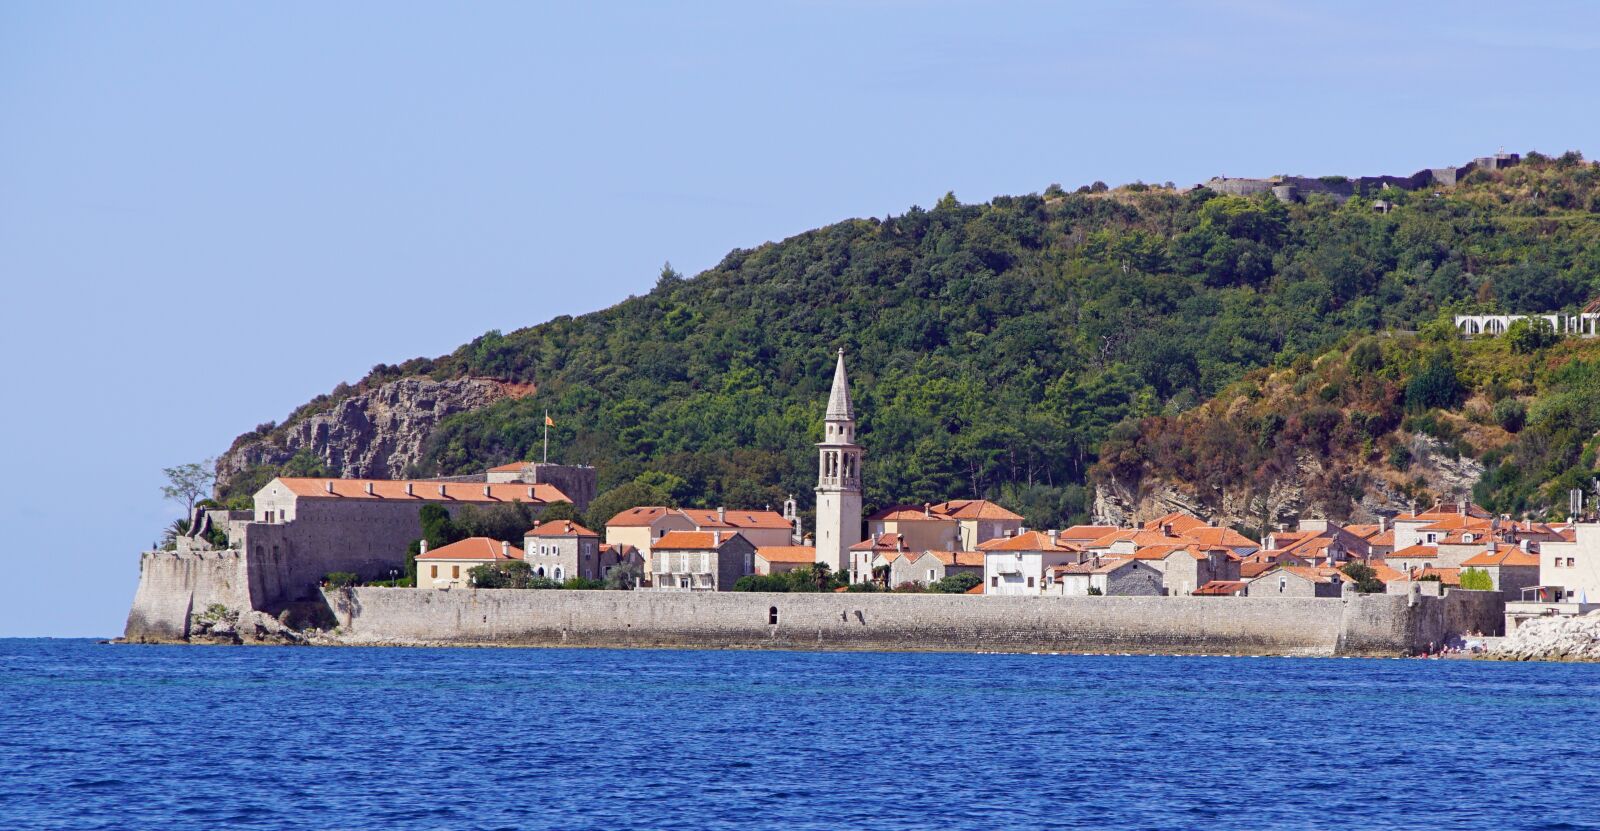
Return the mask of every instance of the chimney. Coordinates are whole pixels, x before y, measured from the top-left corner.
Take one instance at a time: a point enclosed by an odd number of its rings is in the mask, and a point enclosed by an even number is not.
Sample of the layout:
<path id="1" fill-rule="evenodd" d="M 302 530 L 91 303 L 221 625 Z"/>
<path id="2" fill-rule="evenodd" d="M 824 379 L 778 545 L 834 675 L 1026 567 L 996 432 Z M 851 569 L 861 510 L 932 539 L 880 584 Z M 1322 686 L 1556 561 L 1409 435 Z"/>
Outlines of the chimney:
<path id="1" fill-rule="evenodd" d="M 483 497 L 491 497 L 491 486 L 486 484 L 483 488 Z"/>
<path id="2" fill-rule="evenodd" d="M 895 549 L 898 553 L 903 551 L 903 536 L 897 533 L 895 536 Z"/>
<path id="3" fill-rule="evenodd" d="M 1489 541 L 1488 549 L 1488 553 L 1492 555 L 1496 553 L 1498 548 L 1498 541 L 1491 537 Z"/>
<path id="4" fill-rule="evenodd" d="M 510 558 L 510 543 L 507 541 L 502 541 L 501 553 L 504 558 Z"/>
<path id="5" fill-rule="evenodd" d="M 722 541 L 722 532 L 719 530 L 713 530 L 713 541 L 714 547 L 720 548 Z"/>
<path id="6" fill-rule="evenodd" d="M 1457 512 L 1462 515 L 1467 514 L 1467 502 L 1464 500 L 1458 500 L 1457 505 Z"/>
<path id="7" fill-rule="evenodd" d="M 1519 541 L 1519 546 L 1523 552 L 1528 552 L 1530 547 L 1530 542 L 1528 538 L 1524 538 Z"/>
<path id="8" fill-rule="evenodd" d="M 365 485 L 365 493 L 370 496 L 374 494 L 374 486 L 372 482 L 367 482 Z"/>
<path id="9" fill-rule="evenodd" d="M 537 531 L 541 523 L 540 519 L 533 522 L 533 530 Z"/>
<path id="10" fill-rule="evenodd" d="M 1161 532 L 1162 536 L 1167 537 L 1173 536 L 1173 528 L 1171 523 L 1163 523 L 1161 526 Z"/>
<path id="11" fill-rule="evenodd" d="M 414 495 L 414 483 L 410 482 L 405 482 L 405 493 L 408 497 Z"/>
<path id="12" fill-rule="evenodd" d="M 1379 516 L 1378 530 L 1380 534 L 1387 531 L 1387 517 Z"/>
<path id="13" fill-rule="evenodd" d="M 325 483 L 326 492 L 330 494 L 334 493 L 334 484 L 332 480 L 330 480 Z"/>
<path id="14" fill-rule="evenodd" d="M 528 489 L 528 497 L 530 501 L 534 500 L 536 499 L 535 492 L 535 488 L 531 486 Z"/>
<path id="15" fill-rule="evenodd" d="M 1059 530 L 1053 529 L 1049 532 L 1049 541 L 1053 549 L 1059 546 Z"/>
<path id="16" fill-rule="evenodd" d="M 446 487 L 443 483 L 438 486 L 438 496 L 442 497 L 446 496 Z"/>
<path id="17" fill-rule="evenodd" d="M 717 509 L 717 518 L 719 523 L 726 523 L 726 508 L 720 505 Z"/>
<path id="18" fill-rule="evenodd" d="M 419 548 L 419 555 L 428 553 L 428 542 L 426 538 L 420 539 Z"/>
<path id="19" fill-rule="evenodd" d="M 924 502 L 924 512 L 925 518 L 931 518 L 931 503 Z"/>

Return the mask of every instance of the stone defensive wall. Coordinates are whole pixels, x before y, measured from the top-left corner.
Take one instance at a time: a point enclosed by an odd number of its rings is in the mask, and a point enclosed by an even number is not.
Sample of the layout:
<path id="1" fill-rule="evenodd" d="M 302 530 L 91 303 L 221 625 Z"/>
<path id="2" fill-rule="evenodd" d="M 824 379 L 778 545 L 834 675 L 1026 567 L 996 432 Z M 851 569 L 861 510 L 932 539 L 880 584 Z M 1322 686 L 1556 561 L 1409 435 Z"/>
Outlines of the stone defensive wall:
<path id="1" fill-rule="evenodd" d="M 212 604 L 219 604 L 232 610 L 251 609 L 250 572 L 243 552 L 237 550 L 176 552 L 168 551 L 144 552 L 140 562 L 140 578 L 124 631 L 126 639 L 137 641 L 168 641 L 183 640 L 189 636 L 193 613 L 203 612 Z"/>
<path id="2" fill-rule="evenodd" d="M 1497 593 L 1452 591 L 1441 597 L 1358 595 L 1337 598 L 1159 597 L 991 597 L 956 595 L 843 593 L 821 594 L 705 593 L 530 590 L 440 590 L 357 588 L 323 592 L 338 622 L 335 640 L 350 645 L 442 645 L 1051 652 L 1115 652 L 1176 654 L 1411 655 L 1454 634 L 1494 631 L 1501 619 Z"/>

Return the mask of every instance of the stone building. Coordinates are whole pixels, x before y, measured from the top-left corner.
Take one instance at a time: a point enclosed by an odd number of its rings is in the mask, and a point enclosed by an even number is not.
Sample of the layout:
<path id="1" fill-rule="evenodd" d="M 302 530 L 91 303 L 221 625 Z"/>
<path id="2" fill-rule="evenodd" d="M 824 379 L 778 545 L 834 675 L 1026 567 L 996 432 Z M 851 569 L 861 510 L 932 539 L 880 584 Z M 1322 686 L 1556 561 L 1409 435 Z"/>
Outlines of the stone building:
<path id="1" fill-rule="evenodd" d="M 651 580 L 653 591 L 730 591 L 739 577 L 755 573 L 755 548 L 743 534 L 718 531 L 672 531 L 656 540 L 653 549 Z"/>
<path id="2" fill-rule="evenodd" d="M 903 540 L 905 547 L 910 550 L 933 549 L 951 550 L 960 547 L 960 523 L 952 517 L 933 511 L 931 504 L 917 505 L 896 505 L 880 510 L 867 518 L 868 539 L 891 535 Z"/>
<path id="3" fill-rule="evenodd" d="M 1146 562 L 1131 558 L 1119 558 L 1105 559 L 1094 557 L 1081 563 L 1068 563 L 1048 568 L 1049 583 L 1045 590 L 1046 594 L 1061 596 L 1162 596 L 1165 592 L 1162 574 Z"/>
<path id="4" fill-rule="evenodd" d="M 890 587 L 914 584 L 926 587 L 948 576 L 964 573 L 972 573 L 982 578 L 985 558 L 982 552 L 972 551 L 945 551 L 926 550 L 916 551 L 890 552 L 878 555 L 875 560 L 874 572 L 884 574 L 883 582 Z"/>
<path id="5" fill-rule="evenodd" d="M 325 574 L 335 571 L 350 571 L 367 580 L 388 579 L 396 568 L 404 568 L 404 553 L 411 542 L 423 536 L 418 512 L 423 505 L 438 505 L 453 513 L 465 505 L 488 507 L 521 503 L 538 510 L 553 502 L 569 502 L 567 495 L 552 485 L 414 480 L 378 480 L 277 477 L 266 484 L 254 495 L 254 509 L 248 520 L 228 520 L 229 546 L 243 552 L 249 561 L 251 608 L 270 611 L 279 603 L 315 598 L 318 584 Z"/>
<path id="6" fill-rule="evenodd" d="M 1246 597 L 1340 597 L 1345 583 L 1354 581 L 1336 569 L 1298 566 L 1280 566 L 1247 581 Z"/>
<path id="7" fill-rule="evenodd" d="M 603 578 L 605 565 L 600 555 L 600 537 L 597 533 L 569 520 L 559 520 L 547 523 L 536 522 L 524 535 L 524 557 L 536 575 L 562 581 L 575 577 L 592 580 Z"/>
<path id="8" fill-rule="evenodd" d="M 1010 537 L 987 541 L 979 546 L 985 557 L 985 595 L 1016 595 L 1033 596 L 1041 594 L 1045 590 L 1048 570 L 1056 566 L 1080 562 L 1086 559 L 1081 547 L 1060 541 L 1058 532 L 1029 531 Z"/>
<path id="9" fill-rule="evenodd" d="M 1187 595 L 1195 592 L 1199 587 L 1215 581 L 1234 581 L 1239 580 L 1241 557 L 1225 546 L 1213 546 L 1187 545 L 1170 552 L 1161 562 L 1162 584 L 1166 594 L 1176 596 Z"/>
<path id="10" fill-rule="evenodd" d="M 630 545 L 637 549 L 644 559 L 646 572 L 650 572 L 655 541 L 671 531 L 740 533 L 756 547 L 795 545 L 796 522 L 770 510 L 687 509 L 658 506 L 639 506 L 622 511 L 605 523 L 605 538 L 608 543 Z"/>
<path id="11" fill-rule="evenodd" d="M 787 573 L 798 569 L 812 567 L 817 564 L 815 547 L 788 545 L 767 545 L 755 547 L 754 574 L 766 575 Z"/>
<path id="12" fill-rule="evenodd" d="M 551 485 L 567 495 L 571 503 L 581 512 L 586 510 L 596 494 L 597 486 L 597 473 L 595 467 L 584 465 L 567 465 L 544 462 L 517 462 L 491 468 L 486 472 L 486 481 L 491 484 L 514 483 Z"/>
<path id="13" fill-rule="evenodd" d="M 1460 565 L 1464 568 L 1478 569 L 1486 573 L 1490 579 L 1494 589 L 1501 592 L 1507 602 L 1521 600 L 1522 589 L 1540 585 L 1540 557 L 1515 546 L 1502 547 L 1492 543 L 1490 548 L 1477 555 L 1463 561 Z"/>
<path id="14" fill-rule="evenodd" d="M 477 566 L 523 560 L 523 552 L 506 542 L 485 537 L 473 537 L 428 551 L 425 540 L 417 559 L 417 589 L 470 587 L 470 570 Z"/>

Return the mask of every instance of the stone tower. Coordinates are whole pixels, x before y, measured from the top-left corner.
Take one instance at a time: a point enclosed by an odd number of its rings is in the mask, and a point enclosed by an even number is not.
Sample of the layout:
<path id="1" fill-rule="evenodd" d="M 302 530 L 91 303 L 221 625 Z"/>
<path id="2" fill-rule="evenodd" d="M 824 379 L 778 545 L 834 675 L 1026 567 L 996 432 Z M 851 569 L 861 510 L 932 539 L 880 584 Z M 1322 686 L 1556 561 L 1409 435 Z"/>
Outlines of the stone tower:
<path id="1" fill-rule="evenodd" d="M 862 506 L 861 463 L 863 448 L 855 443 L 856 426 L 842 350 L 840 348 L 825 418 L 824 440 L 819 443 L 819 476 L 816 491 L 816 558 L 836 572 L 848 573 L 850 566 L 850 547 L 862 540 Z"/>

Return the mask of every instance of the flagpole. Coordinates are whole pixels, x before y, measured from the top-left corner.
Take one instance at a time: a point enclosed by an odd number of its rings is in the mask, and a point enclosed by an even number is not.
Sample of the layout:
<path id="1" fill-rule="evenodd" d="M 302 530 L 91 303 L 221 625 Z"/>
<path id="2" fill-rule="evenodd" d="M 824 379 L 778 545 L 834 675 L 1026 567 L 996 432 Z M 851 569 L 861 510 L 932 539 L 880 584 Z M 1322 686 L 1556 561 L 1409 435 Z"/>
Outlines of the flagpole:
<path id="1" fill-rule="evenodd" d="M 543 456 L 542 462 L 548 463 L 548 432 L 550 420 L 548 413 L 548 409 L 546 409 L 544 415 Z"/>

